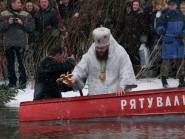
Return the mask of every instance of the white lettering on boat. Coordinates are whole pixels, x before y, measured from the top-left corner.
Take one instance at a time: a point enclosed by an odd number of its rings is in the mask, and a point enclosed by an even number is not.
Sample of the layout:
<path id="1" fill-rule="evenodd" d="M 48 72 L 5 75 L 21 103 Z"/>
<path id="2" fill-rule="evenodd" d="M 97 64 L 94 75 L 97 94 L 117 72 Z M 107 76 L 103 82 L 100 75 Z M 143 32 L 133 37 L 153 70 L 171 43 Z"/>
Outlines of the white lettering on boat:
<path id="1" fill-rule="evenodd" d="M 157 97 L 157 107 L 162 107 L 163 104 L 162 99 L 161 97 Z"/>
<path id="2" fill-rule="evenodd" d="M 127 101 L 125 100 L 121 100 L 121 109 L 123 110 L 126 105 L 127 105 Z"/>
<path id="3" fill-rule="evenodd" d="M 185 96 L 183 94 L 183 105 L 185 105 Z"/>
<path id="4" fill-rule="evenodd" d="M 140 103 L 140 108 L 143 108 L 143 104 L 144 98 L 141 98 L 139 99 Z"/>
<path id="5" fill-rule="evenodd" d="M 152 107 L 153 99 L 154 98 L 147 98 L 148 102 L 148 108 L 151 108 Z"/>
<path id="6" fill-rule="evenodd" d="M 168 95 L 166 98 L 166 106 L 171 106 L 171 104 L 170 97 Z"/>
<path id="7" fill-rule="evenodd" d="M 137 100 L 134 99 L 130 100 L 130 109 L 136 109 L 136 101 Z"/>
<path id="8" fill-rule="evenodd" d="M 124 110 L 125 108 L 130 109 L 141 109 L 145 108 L 149 107 L 147 108 L 151 108 L 154 107 L 152 108 L 168 107 L 176 106 L 177 107 L 183 105 L 185 105 L 185 95 L 180 96 L 177 95 L 173 96 L 169 96 L 155 97 L 141 98 L 143 97 L 139 98 L 131 99 L 125 100 L 127 99 L 121 100 L 121 110 Z"/>
<path id="9" fill-rule="evenodd" d="M 175 96 L 174 105 L 175 106 L 179 105 L 178 106 L 180 105 L 179 101 L 178 96 Z"/>

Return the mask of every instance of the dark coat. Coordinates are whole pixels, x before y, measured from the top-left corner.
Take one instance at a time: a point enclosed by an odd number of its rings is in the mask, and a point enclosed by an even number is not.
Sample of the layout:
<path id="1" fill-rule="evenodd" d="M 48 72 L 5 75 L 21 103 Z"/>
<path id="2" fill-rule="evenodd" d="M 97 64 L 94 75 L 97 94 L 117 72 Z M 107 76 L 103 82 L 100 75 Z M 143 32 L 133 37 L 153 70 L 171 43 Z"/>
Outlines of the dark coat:
<path id="1" fill-rule="evenodd" d="M 182 58 L 184 58 L 184 46 L 182 40 L 183 39 L 185 39 L 185 21 L 184 17 L 180 11 L 179 10 L 175 10 L 173 11 L 168 9 L 157 21 L 157 26 L 156 30 L 159 35 L 163 35 L 162 42 L 162 58 L 165 59 Z"/>
<path id="2" fill-rule="evenodd" d="M 74 68 L 75 64 L 75 62 L 71 59 L 70 58 L 65 61 L 64 63 L 60 63 L 56 61 L 52 58 L 51 57 L 47 57 L 38 65 L 36 74 L 35 85 L 35 89 L 34 98 L 35 100 L 39 99 L 48 98 L 57 98 L 61 97 L 61 93 L 59 89 L 60 89 L 56 81 L 60 76 L 61 74 L 65 74 L 68 72 L 70 72 L 71 73 Z"/>
<path id="3" fill-rule="evenodd" d="M 28 33 L 33 31 L 35 27 L 35 23 L 31 15 L 28 13 L 24 11 L 16 12 L 12 10 L 16 15 L 17 13 L 18 18 L 19 18 L 23 21 L 23 25 L 18 25 L 20 24 L 15 23 L 11 25 L 8 22 L 8 21 L 10 17 L 14 17 L 17 18 L 8 10 L 4 10 L 0 15 L 0 31 L 3 32 L 4 37 L 3 42 L 4 42 L 4 46 L 5 50 L 6 50 L 14 46 L 17 47 L 25 48 L 28 43 Z"/>
<path id="4" fill-rule="evenodd" d="M 28 44 L 30 44 L 34 42 L 35 40 L 34 32 L 30 32 L 28 35 Z M 32 11 L 31 13 L 30 11 L 30 14 L 34 20 L 35 18 L 36 11 Z"/>
<path id="5" fill-rule="evenodd" d="M 149 26 L 149 47 L 151 51 L 152 51 L 155 46 L 157 43 L 160 37 L 161 36 L 157 34 L 156 29 L 156 15 L 158 11 L 156 10 L 150 13 L 150 20 L 148 26 L 149 24 L 148 28 Z M 160 43 L 161 45 L 161 40 Z"/>
<path id="6" fill-rule="evenodd" d="M 44 10 L 41 9 L 37 12 L 35 14 L 35 24 L 36 22 L 35 36 L 37 37 L 41 35 L 42 35 L 42 34 L 45 30 L 50 29 L 52 28 L 57 29 L 59 28 L 57 14 L 56 16 L 56 12 L 54 8 L 48 8 Z"/>
<path id="7" fill-rule="evenodd" d="M 140 39 L 141 35 L 146 35 L 147 33 L 147 29 L 146 20 L 144 16 L 142 8 L 137 11 L 131 11 L 125 18 L 123 25 L 122 34 L 123 32 L 123 43 L 126 44 L 126 49 L 129 55 L 130 54 L 134 54 L 138 55 L 139 46 L 140 42 Z"/>
<path id="8" fill-rule="evenodd" d="M 79 6 L 72 0 L 68 2 L 70 3 L 66 6 L 64 4 L 60 4 L 59 2 L 59 9 L 62 20 L 65 21 L 69 18 L 71 18 L 74 14 L 79 12 Z"/>

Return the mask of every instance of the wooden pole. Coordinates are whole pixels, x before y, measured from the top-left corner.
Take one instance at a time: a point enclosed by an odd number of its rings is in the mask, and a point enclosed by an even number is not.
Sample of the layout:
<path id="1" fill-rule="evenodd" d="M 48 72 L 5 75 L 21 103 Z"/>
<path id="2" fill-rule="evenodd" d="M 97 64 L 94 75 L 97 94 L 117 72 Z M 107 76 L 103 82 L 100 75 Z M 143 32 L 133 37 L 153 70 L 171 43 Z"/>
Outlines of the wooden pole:
<path id="1" fill-rule="evenodd" d="M 62 18 L 60 14 L 60 12 L 58 8 L 58 6 L 56 0 L 53 0 L 54 5 L 56 12 L 59 22 L 59 27 L 61 32 L 66 33 L 64 35 L 66 36 L 64 38 L 67 50 L 67 52 L 68 56 L 74 55 L 73 54 L 70 47 L 69 36 L 67 32 L 65 32 L 65 28 L 63 23 Z"/>
<path id="2" fill-rule="evenodd" d="M 60 12 L 58 8 L 58 6 L 56 0 L 53 0 L 55 9 L 56 11 L 57 16 L 59 21 L 59 25 L 60 29 L 62 32 L 65 32 L 65 44 L 66 44 L 67 52 L 68 56 L 74 55 L 73 54 L 70 47 L 69 36 L 67 32 L 66 33 L 65 30 L 65 28 L 63 23 L 62 18 L 60 14 Z M 83 96 L 83 94 L 82 90 L 79 90 L 81 96 Z"/>

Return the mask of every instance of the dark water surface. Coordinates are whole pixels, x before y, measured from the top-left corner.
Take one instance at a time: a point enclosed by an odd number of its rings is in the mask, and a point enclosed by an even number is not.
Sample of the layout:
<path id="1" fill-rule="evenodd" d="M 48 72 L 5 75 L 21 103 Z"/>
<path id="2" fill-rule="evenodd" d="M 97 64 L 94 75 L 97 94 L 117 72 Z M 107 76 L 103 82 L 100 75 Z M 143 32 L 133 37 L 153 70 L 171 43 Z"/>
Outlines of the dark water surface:
<path id="1" fill-rule="evenodd" d="M 152 116 L 140 116 L 120 118 L 95 119 L 89 120 L 72 120 L 58 121 L 36 122 L 18 122 L 18 108 L 4 108 L 0 108 L 0 139 L 60 139 L 153 139 L 151 138 L 158 139 L 185 139 L 185 115 L 174 115 Z"/>

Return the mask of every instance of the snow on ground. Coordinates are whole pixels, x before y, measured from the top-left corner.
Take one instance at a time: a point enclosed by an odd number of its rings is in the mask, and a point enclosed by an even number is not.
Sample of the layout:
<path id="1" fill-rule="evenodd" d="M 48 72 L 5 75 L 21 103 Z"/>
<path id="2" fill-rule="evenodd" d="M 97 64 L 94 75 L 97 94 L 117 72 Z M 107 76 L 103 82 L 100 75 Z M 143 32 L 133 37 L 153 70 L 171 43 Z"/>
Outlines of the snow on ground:
<path id="1" fill-rule="evenodd" d="M 32 101 L 33 99 L 33 94 L 34 90 L 30 82 L 27 86 L 28 87 L 24 90 L 19 90 L 19 92 L 15 98 L 15 100 L 13 100 L 5 105 L 8 105 L 6 106 L 13 107 L 19 107 L 20 102 L 27 101 Z M 138 87 L 132 90 L 133 91 L 143 90 L 158 89 L 162 88 L 161 80 L 160 79 L 152 78 L 144 78 L 146 79 L 141 79 L 137 80 Z M 72 92 L 67 92 L 62 94 L 63 97 L 69 97 L 80 96 L 79 92 L 74 92 L 70 91 Z M 177 87 L 178 85 L 178 80 L 176 79 L 171 78 L 169 79 L 168 80 L 169 86 L 172 87 Z M 88 91 L 88 87 L 86 86 L 83 90 L 84 95 L 87 95 Z"/>

